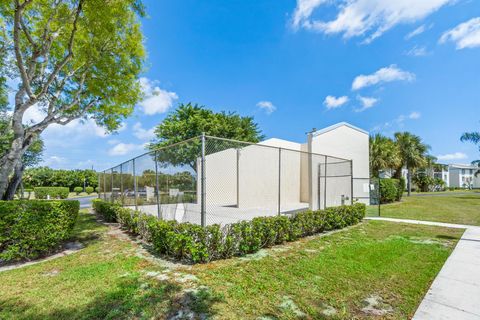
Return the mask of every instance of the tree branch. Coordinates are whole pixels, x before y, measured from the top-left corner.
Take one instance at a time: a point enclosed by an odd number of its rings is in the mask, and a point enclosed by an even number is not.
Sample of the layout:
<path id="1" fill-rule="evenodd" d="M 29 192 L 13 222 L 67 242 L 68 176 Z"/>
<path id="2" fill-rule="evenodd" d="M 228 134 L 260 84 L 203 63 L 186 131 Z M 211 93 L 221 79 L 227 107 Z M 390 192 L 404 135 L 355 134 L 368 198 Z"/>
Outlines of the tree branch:
<path id="1" fill-rule="evenodd" d="M 75 14 L 75 19 L 74 17 L 72 32 L 71 32 L 68 44 L 68 53 L 60 63 L 56 65 L 56 66 L 48 78 L 46 83 L 40 92 L 39 97 L 45 95 L 50 85 L 63 67 L 64 67 L 73 56 L 74 55 L 73 50 L 73 44 L 75 36 L 77 29 L 77 25 L 80 14 L 82 10 L 83 0 L 79 0 L 79 2 Z"/>
<path id="2" fill-rule="evenodd" d="M 20 51 L 20 37 L 19 32 L 21 28 L 20 24 L 21 16 L 23 10 L 26 5 L 31 1 L 26 0 L 21 6 L 18 1 L 19 0 L 15 0 L 15 9 L 13 29 L 14 47 L 16 61 L 17 63 L 22 81 L 22 86 L 24 87 L 27 94 L 30 98 L 35 97 L 32 92 L 29 79 L 26 72 L 22 55 Z M 16 104 L 16 109 L 18 106 Z"/>

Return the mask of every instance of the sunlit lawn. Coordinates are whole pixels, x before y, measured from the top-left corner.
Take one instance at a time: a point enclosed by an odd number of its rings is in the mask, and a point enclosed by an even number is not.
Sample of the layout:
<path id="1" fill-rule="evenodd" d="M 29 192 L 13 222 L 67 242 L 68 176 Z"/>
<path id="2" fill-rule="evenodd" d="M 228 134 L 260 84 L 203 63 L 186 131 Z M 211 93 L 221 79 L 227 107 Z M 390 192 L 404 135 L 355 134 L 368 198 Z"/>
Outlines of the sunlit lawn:
<path id="1" fill-rule="evenodd" d="M 472 193 L 470 194 L 454 194 L 430 196 L 419 196 L 403 197 L 402 201 L 390 204 L 382 205 L 380 211 L 381 216 L 386 217 L 423 220 L 472 225 L 480 225 L 480 193 Z M 367 211 L 367 215 L 374 216 L 378 215 L 378 206 L 370 206 Z"/>
<path id="2" fill-rule="evenodd" d="M 86 244 L 86 248 L 69 256 L 19 269 L 0 273 L 0 319 L 165 319 L 177 314 L 187 304 L 188 310 L 198 316 L 214 316 L 218 319 L 256 319 L 263 317 L 270 319 L 320 318 L 349 319 L 357 317 L 369 319 L 373 315 L 365 310 L 368 299 L 380 302 L 373 309 L 385 312 L 385 318 L 404 319 L 412 315 L 463 231 L 454 229 L 370 221 L 330 235 L 310 238 L 262 251 L 251 257 L 231 259 L 192 267 L 186 266 L 171 270 L 140 255 L 138 244 L 95 222 L 92 216 L 84 213 L 76 230 L 76 239 Z M 184 274 L 197 276 L 197 281 L 179 281 Z"/>

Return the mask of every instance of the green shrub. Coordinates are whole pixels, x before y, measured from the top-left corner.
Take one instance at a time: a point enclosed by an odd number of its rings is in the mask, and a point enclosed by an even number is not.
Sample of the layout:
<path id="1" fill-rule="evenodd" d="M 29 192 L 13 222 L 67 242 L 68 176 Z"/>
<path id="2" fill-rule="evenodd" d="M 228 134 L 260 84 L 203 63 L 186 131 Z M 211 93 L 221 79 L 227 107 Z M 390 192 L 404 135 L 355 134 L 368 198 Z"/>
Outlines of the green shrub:
<path id="1" fill-rule="evenodd" d="M 105 221 L 108 222 L 117 222 L 117 211 L 121 208 L 120 204 L 107 202 L 100 199 L 94 199 L 92 202 L 92 206 L 96 213 L 97 213 L 102 216 Z"/>
<path id="2" fill-rule="evenodd" d="M 61 200 L 54 200 L 50 201 L 38 200 L 15 200 L 13 201 L 0 201 L 0 263 L 28 259 L 33 259 L 51 252 L 58 248 L 62 241 L 66 240 L 70 235 L 78 215 L 79 207 L 79 201 Z"/>
<path id="3" fill-rule="evenodd" d="M 94 189 L 96 193 L 99 193 L 100 191 L 100 187 L 95 187 L 95 189 Z"/>
<path id="4" fill-rule="evenodd" d="M 398 197 L 399 191 L 399 180 L 395 179 L 380 179 L 380 183 L 381 203 L 390 203 L 396 201 Z"/>
<path id="5" fill-rule="evenodd" d="M 69 189 L 65 187 L 36 187 L 34 188 L 35 198 L 38 199 L 47 199 L 47 195 L 49 195 L 51 199 L 64 199 L 68 198 L 69 193 Z"/>
<path id="6" fill-rule="evenodd" d="M 94 192 L 94 188 L 92 187 L 86 187 L 85 190 L 86 193 L 89 194 L 93 193 Z"/>
<path id="7" fill-rule="evenodd" d="M 118 221 L 123 228 L 132 234 L 139 235 L 145 240 L 151 243 L 155 251 L 169 257 L 193 263 L 203 262 L 253 253 L 263 248 L 296 240 L 302 237 L 326 231 L 338 229 L 361 222 L 365 214 L 365 205 L 360 203 L 349 206 L 332 207 L 325 210 L 299 212 L 291 217 L 284 216 L 258 217 L 250 221 L 242 221 L 223 226 L 211 225 L 204 228 L 198 225 L 173 221 L 160 220 L 153 216 L 126 208 L 122 208 L 117 204 L 97 199 L 92 202 L 95 211 L 111 221 Z"/>
<path id="8" fill-rule="evenodd" d="M 73 191 L 78 195 L 82 192 L 83 192 L 83 188 L 78 186 L 76 187 L 75 187 Z"/>

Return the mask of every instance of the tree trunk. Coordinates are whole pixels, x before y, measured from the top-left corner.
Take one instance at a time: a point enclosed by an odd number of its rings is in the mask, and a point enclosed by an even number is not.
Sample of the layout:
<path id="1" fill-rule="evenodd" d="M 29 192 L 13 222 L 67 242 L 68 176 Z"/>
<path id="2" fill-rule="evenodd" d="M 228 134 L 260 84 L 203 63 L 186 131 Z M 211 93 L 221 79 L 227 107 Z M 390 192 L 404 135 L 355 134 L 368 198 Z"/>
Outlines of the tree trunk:
<path id="1" fill-rule="evenodd" d="M 22 122 L 23 112 L 17 112 L 15 111 L 12 117 L 12 127 L 14 136 L 9 149 L 0 161 L 0 198 L 5 198 L 9 182 L 9 176 L 13 173 L 16 166 L 21 160 L 23 155 L 32 142 L 32 136 L 26 139 L 24 126 Z M 21 99 L 20 97 L 21 91 L 18 91 L 16 97 L 16 109 L 21 103 Z"/>
<path id="2" fill-rule="evenodd" d="M 18 146 L 16 142 L 12 143 L 12 147 L 8 153 L 4 157 L 1 164 L 0 171 L 0 196 L 2 199 L 5 198 L 6 193 L 9 183 L 9 177 L 14 170 L 18 162 L 20 162 L 23 154 L 22 148 Z"/>
<path id="3" fill-rule="evenodd" d="M 15 194 L 22 180 L 23 174 L 25 168 L 22 162 L 19 162 L 15 167 L 14 174 L 12 178 L 11 178 L 6 191 L 3 197 L 3 200 L 13 200 Z"/>
<path id="4" fill-rule="evenodd" d="M 411 196 L 411 175 L 410 170 L 407 166 L 407 182 L 408 196 Z"/>

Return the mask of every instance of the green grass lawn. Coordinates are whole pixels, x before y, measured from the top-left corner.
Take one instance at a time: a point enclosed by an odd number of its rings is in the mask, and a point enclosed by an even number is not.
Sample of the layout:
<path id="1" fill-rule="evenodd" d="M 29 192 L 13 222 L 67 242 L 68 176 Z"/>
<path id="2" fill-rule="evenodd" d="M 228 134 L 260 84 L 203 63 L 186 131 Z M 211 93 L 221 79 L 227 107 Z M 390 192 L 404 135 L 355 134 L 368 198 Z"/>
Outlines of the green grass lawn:
<path id="1" fill-rule="evenodd" d="M 480 194 L 473 193 L 471 194 L 465 194 L 442 196 L 414 196 L 408 197 L 404 196 L 401 202 L 383 205 L 381 207 L 381 216 L 386 217 L 423 220 L 473 225 L 480 225 Z M 378 216 L 378 208 L 374 206 L 367 207 L 367 216 Z"/>
<path id="2" fill-rule="evenodd" d="M 329 318 L 336 319 L 371 318 L 373 313 L 387 312 L 382 317 L 393 319 L 404 319 L 411 316 L 463 232 L 462 230 L 371 221 L 322 237 L 312 237 L 262 251 L 249 257 L 230 259 L 201 265 L 176 267 L 150 258 L 137 244 L 113 229 L 96 223 L 91 215 L 83 213 L 74 238 L 87 245 L 84 249 L 71 255 L 20 269 L 0 273 L 0 319 L 167 319 L 182 310 L 183 314 L 209 315 L 219 319 L 288 319 L 302 318 L 313 319 Z"/>

